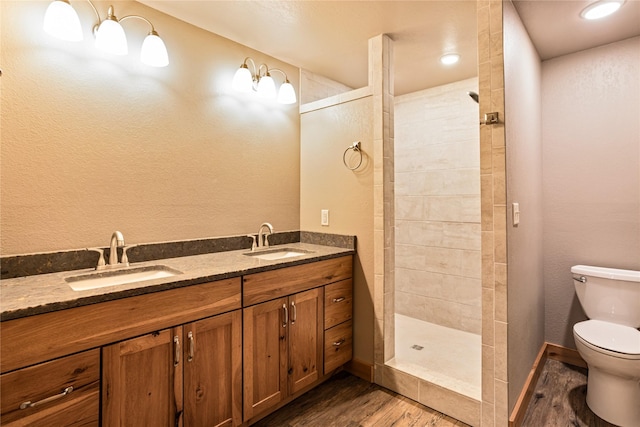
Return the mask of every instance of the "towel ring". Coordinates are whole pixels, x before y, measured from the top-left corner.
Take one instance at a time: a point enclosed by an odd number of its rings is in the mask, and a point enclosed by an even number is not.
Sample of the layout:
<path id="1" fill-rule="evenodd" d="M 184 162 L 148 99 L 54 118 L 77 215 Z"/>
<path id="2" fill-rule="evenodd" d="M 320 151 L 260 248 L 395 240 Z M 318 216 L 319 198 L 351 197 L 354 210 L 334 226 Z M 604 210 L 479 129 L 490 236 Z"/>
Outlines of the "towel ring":
<path id="1" fill-rule="evenodd" d="M 356 141 L 358 142 L 355 142 L 346 149 L 343 154 L 343 162 L 346 168 L 350 170 L 354 170 L 358 169 L 361 165 L 363 160 L 363 155 L 359 145 L 361 145 L 360 141 Z M 358 164 L 354 167 L 350 167 L 347 163 L 346 158 L 346 156 L 349 151 L 349 150 L 353 150 L 353 151 L 358 153 L 360 157 L 359 160 Z"/>

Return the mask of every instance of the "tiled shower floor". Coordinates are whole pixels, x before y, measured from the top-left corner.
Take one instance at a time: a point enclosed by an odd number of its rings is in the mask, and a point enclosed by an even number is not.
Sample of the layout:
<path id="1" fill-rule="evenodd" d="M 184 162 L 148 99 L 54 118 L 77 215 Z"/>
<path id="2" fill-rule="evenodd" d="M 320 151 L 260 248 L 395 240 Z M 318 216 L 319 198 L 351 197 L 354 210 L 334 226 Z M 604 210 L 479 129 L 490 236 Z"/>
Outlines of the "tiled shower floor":
<path id="1" fill-rule="evenodd" d="M 481 336 L 479 335 L 437 325 L 402 315 L 395 314 L 395 358 L 388 361 L 387 365 L 430 382 L 478 400 L 481 400 Z"/>

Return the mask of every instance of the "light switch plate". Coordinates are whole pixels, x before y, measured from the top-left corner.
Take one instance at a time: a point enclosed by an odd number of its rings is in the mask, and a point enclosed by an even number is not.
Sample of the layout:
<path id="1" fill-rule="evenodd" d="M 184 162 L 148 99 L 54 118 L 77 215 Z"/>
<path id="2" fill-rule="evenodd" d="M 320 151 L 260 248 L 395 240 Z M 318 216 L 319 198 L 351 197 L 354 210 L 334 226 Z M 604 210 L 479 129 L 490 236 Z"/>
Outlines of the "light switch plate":
<path id="1" fill-rule="evenodd" d="M 328 209 L 324 209 L 322 210 L 321 211 L 321 225 L 324 226 L 329 226 L 329 211 Z"/>
<path id="2" fill-rule="evenodd" d="M 520 216 L 519 203 L 512 203 L 512 216 L 513 226 L 518 226 L 520 221 Z"/>

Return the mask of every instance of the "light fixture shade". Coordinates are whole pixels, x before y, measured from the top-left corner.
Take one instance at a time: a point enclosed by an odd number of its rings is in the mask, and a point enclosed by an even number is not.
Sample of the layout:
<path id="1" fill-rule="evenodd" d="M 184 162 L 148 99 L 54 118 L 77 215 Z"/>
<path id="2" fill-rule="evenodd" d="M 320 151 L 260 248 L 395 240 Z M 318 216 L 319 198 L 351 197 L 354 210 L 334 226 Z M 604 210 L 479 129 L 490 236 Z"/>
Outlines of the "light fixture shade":
<path id="1" fill-rule="evenodd" d="M 99 49 L 108 53 L 116 55 L 126 55 L 128 51 L 126 36 L 122 27 L 119 22 L 114 19 L 107 18 L 101 22 L 96 31 L 96 37 L 95 46 Z"/>
<path id="2" fill-rule="evenodd" d="M 257 93 L 261 98 L 272 99 L 276 99 L 277 95 L 274 81 L 272 77 L 267 74 L 261 78 L 258 84 Z"/>
<path id="3" fill-rule="evenodd" d="M 232 84 L 232 88 L 237 91 L 245 93 L 250 93 L 253 88 L 253 78 L 251 73 L 244 63 L 236 72 L 233 79 Z"/>
<path id="4" fill-rule="evenodd" d="M 151 31 L 145 38 L 142 45 L 140 58 L 143 63 L 150 66 L 159 67 L 166 67 L 169 63 L 168 55 L 165 44 L 155 31 Z"/>
<path id="5" fill-rule="evenodd" d="M 595 20 L 603 18 L 612 14 L 618 10 L 623 4 L 626 0 L 601 0 L 603 1 L 598 1 L 587 6 L 581 13 L 581 17 L 588 20 Z"/>
<path id="6" fill-rule="evenodd" d="M 296 94 L 293 85 L 289 81 L 285 81 L 281 86 L 279 90 L 278 97 L 278 102 L 284 104 L 293 104 L 297 102 Z"/>
<path id="7" fill-rule="evenodd" d="M 44 31 L 53 36 L 60 39 L 70 41 L 81 41 L 83 38 L 82 30 L 78 15 L 68 1 L 64 0 L 54 0 L 47 8 L 44 19 L 43 26 Z"/>

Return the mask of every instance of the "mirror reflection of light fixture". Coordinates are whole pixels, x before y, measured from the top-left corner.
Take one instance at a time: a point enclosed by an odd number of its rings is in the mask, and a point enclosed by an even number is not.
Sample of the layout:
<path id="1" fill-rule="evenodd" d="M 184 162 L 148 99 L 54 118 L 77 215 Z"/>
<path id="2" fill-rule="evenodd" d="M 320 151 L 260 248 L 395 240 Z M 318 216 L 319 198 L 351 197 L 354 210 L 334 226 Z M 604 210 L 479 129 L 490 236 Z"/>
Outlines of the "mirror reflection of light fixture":
<path id="1" fill-rule="evenodd" d="M 126 36 L 120 22 L 132 18 L 137 18 L 146 22 L 151 28 L 142 45 L 140 59 L 144 64 L 157 67 L 163 67 L 169 64 L 167 51 L 164 43 L 149 20 L 139 15 L 129 15 L 117 20 L 113 6 L 109 6 L 106 18 L 103 20 L 94 4 L 89 0 L 87 0 L 95 12 L 98 22 L 92 29 L 96 39 L 95 44 L 98 49 L 116 55 L 126 55 L 128 51 Z M 47 9 L 44 19 L 43 28 L 48 34 L 61 39 L 71 41 L 82 41 L 82 31 L 78 16 L 68 0 L 54 0 Z"/>
<path id="2" fill-rule="evenodd" d="M 293 104 L 297 102 L 296 93 L 285 72 L 276 68 L 269 68 L 265 63 L 256 68 L 255 63 L 250 57 L 247 57 L 236 72 L 232 82 L 232 88 L 237 91 L 245 93 L 256 92 L 258 96 L 262 98 L 276 100 L 280 103 L 285 104 Z M 275 82 L 271 75 L 272 72 L 280 72 L 284 77 L 284 81 L 278 90 L 276 90 Z M 253 69 L 253 73 L 248 69 L 247 60 L 251 63 Z"/>

